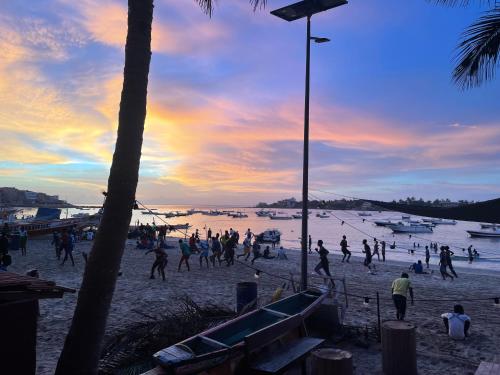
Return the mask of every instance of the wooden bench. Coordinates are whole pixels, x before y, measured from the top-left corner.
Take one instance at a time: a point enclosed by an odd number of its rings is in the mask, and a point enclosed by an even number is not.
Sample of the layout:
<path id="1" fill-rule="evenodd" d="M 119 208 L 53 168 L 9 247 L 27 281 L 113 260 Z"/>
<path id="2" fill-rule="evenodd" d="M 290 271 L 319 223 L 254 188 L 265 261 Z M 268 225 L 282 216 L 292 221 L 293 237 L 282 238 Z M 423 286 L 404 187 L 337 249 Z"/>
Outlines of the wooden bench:
<path id="1" fill-rule="evenodd" d="M 295 315 L 245 337 L 245 352 L 250 372 L 262 374 L 281 374 L 297 364 L 301 361 L 302 375 L 306 375 L 306 359 L 310 352 L 325 340 L 311 337 L 305 337 L 307 333 L 304 324 L 302 316 Z M 269 352 L 264 352 L 264 348 L 271 346 L 271 344 L 277 344 L 287 336 L 291 336 L 294 331 L 298 337 L 289 342 L 283 343 L 273 350 Z"/>

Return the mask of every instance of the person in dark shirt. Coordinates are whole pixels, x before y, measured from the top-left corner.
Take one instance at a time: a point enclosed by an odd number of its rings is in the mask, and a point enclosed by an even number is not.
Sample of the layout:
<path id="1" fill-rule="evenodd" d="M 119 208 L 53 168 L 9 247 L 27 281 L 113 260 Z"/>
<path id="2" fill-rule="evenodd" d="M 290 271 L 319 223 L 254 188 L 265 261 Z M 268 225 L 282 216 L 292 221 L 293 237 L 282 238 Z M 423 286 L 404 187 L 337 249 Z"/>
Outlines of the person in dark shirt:
<path id="1" fill-rule="evenodd" d="M 265 249 L 262 257 L 265 259 L 273 259 L 276 257 L 272 255 L 271 255 L 269 246 L 265 246 L 267 247 Z"/>
<path id="2" fill-rule="evenodd" d="M 329 253 L 329 251 L 323 246 L 323 242 L 324 241 L 320 240 L 317 242 L 318 248 L 314 249 L 319 253 L 320 257 L 320 261 L 316 266 L 314 270 L 320 275 L 323 275 L 320 271 L 322 268 L 323 270 L 327 276 L 331 277 L 331 276 L 329 268 L 329 262 L 327 257 Z"/>
<path id="3" fill-rule="evenodd" d="M 458 276 L 453 267 L 452 262 L 451 256 L 455 254 L 450 250 L 448 246 L 445 247 L 445 252 L 446 256 L 447 266 L 452 274 L 453 274 L 455 278 L 458 278 Z"/>
<path id="4" fill-rule="evenodd" d="M 362 251 L 365 255 L 364 266 L 368 268 L 370 274 L 373 274 L 371 265 L 372 259 L 371 249 L 366 239 L 365 239 L 362 241 L 364 249 Z"/>
<path id="5" fill-rule="evenodd" d="M 260 246 L 257 241 L 258 240 L 254 240 L 253 246 L 252 247 L 253 259 L 251 260 L 251 264 L 254 264 L 254 261 L 262 256 L 260 252 Z"/>
<path id="6" fill-rule="evenodd" d="M 168 255 L 166 253 L 162 248 L 158 247 L 153 249 L 146 252 L 145 254 L 152 252 L 156 253 L 155 254 L 155 260 L 152 266 L 151 271 L 150 279 L 154 279 L 155 278 L 154 273 L 156 269 L 157 269 L 163 280 L 164 282 L 166 279 L 164 270 L 166 266 L 168 261 L 167 259 Z"/>
<path id="7" fill-rule="evenodd" d="M 9 245 L 9 243 L 8 238 L 6 233 L 2 232 L 1 236 L 0 237 L 0 256 L 1 256 L 8 253 Z"/>
<path id="8" fill-rule="evenodd" d="M 453 281 L 453 276 L 447 273 L 447 269 L 448 263 L 444 245 L 443 247 L 442 245 L 441 247 L 439 267 L 440 265 L 440 272 L 444 281 L 448 277 L 450 277 Z"/>
<path id="9" fill-rule="evenodd" d="M 382 261 L 385 262 L 386 247 L 386 243 L 385 241 L 381 241 L 381 249 Z"/>
<path id="10" fill-rule="evenodd" d="M 312 254 L 312 239 L 310 234 L 309 237 L 308 242 L 309 254 Z"/>
<path id="11" fill-rule="evenodd" d="M 347 242 L 346 237 L 347 236 L 343 235 L 343 238 L 341 242 L 340 241 L 341 251 L 343 254 L 342 262 L 346 261 L 346 262 L 350 263 L 349 262 L 351 256 L 351 252 L 348 249 L 349 246 Z M 347 260 L 346 260 L 346 256 L 347 256 Z"/>
<path id="12" fill-rule="evenodd" d="M 212 256 L 211 254 L 210 259 L 214 267 L 215 267 L 215 260 L 217 259 L 220 267 L 222 261 L 221 258 L 222 253 L 222 249 L 221 244 L 219 240 L 219 233 L 216 233 L 216 236 L 211 238 L 211 246 Z"/>
<path id="13" fill-rule="evenodd" d="M 429 268 L 430 254 L 429 247 L 427 246 L 425 246 L 425 259 L 426 267 Z"/>

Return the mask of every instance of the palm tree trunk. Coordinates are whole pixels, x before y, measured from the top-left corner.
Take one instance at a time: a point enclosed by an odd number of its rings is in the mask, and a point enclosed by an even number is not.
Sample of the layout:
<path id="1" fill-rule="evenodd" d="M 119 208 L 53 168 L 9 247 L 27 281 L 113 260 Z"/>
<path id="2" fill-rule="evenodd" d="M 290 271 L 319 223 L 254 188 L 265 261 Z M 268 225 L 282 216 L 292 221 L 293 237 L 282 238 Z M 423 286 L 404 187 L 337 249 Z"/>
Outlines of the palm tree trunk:
<path id="1" fill-rule="evenodd" d="M 128 31 L 125 52 L 124 82 L 121 97 L 117 140 L 108 182 L 108 193 L 104 206 L 103 216 L 86 267 L 71 327 L 66 339 L 56 370 L 57 375 L 96 374 L 108 315 L 114 291 L 130 223 L 138 180 L 146 107 L 148 77 L 151 54 L 151 29 L 153 13 L 153 0 L 128 0 Z"/>

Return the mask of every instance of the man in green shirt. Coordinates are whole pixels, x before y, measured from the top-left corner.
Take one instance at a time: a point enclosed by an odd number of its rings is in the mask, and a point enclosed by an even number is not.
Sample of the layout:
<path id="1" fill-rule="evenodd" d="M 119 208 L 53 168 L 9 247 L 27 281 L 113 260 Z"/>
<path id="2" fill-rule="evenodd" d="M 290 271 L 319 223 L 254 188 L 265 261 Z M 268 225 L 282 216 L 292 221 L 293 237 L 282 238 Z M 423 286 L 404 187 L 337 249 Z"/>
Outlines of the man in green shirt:
<path id="1" fill-rule="evenodd" d="M 392 284 L 392 293 L 393 299 L 396 309 L 397 320 L 404 320 L 406 310 L 407 294 L 408 290 L 410 295 L 412 306 L 413 304 L 413 290 L 407 273 L 402 273 L 401 277 L 394 280 Z"/>

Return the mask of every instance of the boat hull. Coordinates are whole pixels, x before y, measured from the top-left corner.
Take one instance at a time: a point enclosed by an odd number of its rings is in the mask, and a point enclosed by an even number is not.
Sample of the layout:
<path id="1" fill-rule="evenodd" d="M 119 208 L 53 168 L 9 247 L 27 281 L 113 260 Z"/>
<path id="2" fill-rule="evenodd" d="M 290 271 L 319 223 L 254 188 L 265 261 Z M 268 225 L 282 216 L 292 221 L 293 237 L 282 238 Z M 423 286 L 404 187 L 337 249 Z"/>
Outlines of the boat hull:
<path id="1" fill-rule="evenodd" d="M 500 238 L 500 231 L 475 231 L 467 230 L 468 234 L 472 237 L 492 238 Z"/>

